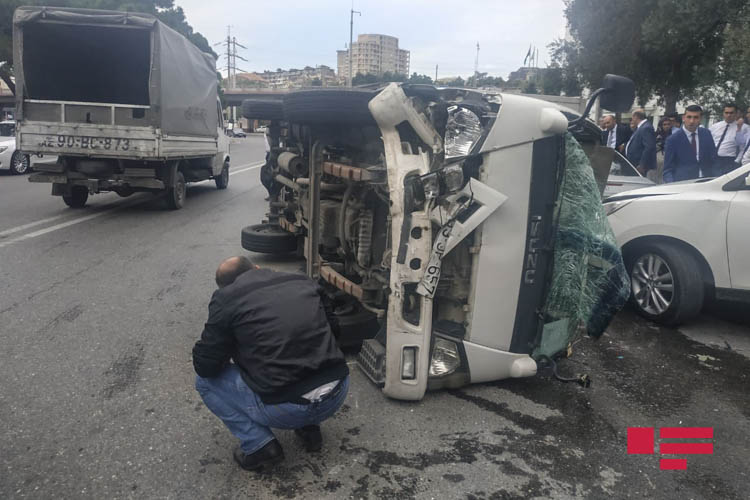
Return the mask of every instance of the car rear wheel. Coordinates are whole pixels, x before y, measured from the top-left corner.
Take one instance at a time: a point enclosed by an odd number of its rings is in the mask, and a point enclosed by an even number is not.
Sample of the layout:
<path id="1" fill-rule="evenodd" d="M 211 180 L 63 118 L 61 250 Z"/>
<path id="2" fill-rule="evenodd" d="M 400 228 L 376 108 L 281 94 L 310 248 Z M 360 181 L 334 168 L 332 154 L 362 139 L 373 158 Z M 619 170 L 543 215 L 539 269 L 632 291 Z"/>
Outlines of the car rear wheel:
<path id="1" fill-rule="evenodd" d="M 286 231 L 276 224 L 269 224 L 268 223 L 248 226 L 242 229 L 242 234 L 241 239 L 243 248 L 256 253 L 279 254 L 292 252 L 297 249 L 297 237 L 293 234 Z"/>
<path id="2" fill-rule="evenodd" d="M 12 174 L 20 175 L 24 174 L 28 172 L 30 167 L 30 159 L 29 155 L 24 154 L 19 151 L 15 151 L 11 157 L 10 170 Z"/>
<path id="3" fill-rule="evenodd" d="M 697 263 L 692 255 L 674 243 L 660 242 L 640 246 L 637 251 L 628 256 L 628 269 L 631 280 L 631 301 L 639 314 L 653 321 L 670 326 L 676 326 L 693 318 L 699 314 L 704 302 L 704 283 Z"/>

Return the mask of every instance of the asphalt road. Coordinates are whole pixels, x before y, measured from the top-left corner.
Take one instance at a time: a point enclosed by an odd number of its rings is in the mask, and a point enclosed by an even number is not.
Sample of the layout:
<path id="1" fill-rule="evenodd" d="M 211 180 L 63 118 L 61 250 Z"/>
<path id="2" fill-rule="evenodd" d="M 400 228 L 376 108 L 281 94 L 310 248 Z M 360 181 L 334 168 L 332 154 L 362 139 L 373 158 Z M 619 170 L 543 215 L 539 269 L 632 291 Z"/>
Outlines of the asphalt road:
<path id="1" fill-rule="evenodd" d="M 560 366 L 565 373 L 588 373 L 594 381 L 590 388 L 553 381 L 547 375 L 429 394 L 421 403 L 388 401 L 352 363 L 352 387 L 343 410 L 323 426 L 325 449 L 320 455 L 306 455 L 290 431 L 277 433 L 288 459 L 274 472 L 257 475 L 240 470 L 230 458 L 235 439 L 203 405 L 194 389 L 190 352 L 205 319 L 216 266 L 221 259 L 243 252 L 239 240 L 241 226 L 258 222 L 266 211 L 257 166 L 264 154 L 261 137 L 234 140 L 229 190 L 217 191 L 211 181 L 190 187 L 184 210 L 166 211 L 159 197 L 98 195 L 82 210 L 71 210 L 49 195 L 49 185 L 29 184 L 24 177 L 0 175 L 0 283 L 0 498 L 678 498 L 682 499 L 747 498 L 750 448 L 750 330 L 744 308 L 722 308 L 679 331 L 657 328 L 624 310 L 599 341 L 585 339 L 576 344 L 574 355 Z M 688 456 L 688 471 L 660 471 L 659 456 L 626 454 L 626 429 L 630 426 L 713 426 L 714 454 Z M 252 255 L 258 264 L 291 271 L 302 269 L 300 261 Z"/>

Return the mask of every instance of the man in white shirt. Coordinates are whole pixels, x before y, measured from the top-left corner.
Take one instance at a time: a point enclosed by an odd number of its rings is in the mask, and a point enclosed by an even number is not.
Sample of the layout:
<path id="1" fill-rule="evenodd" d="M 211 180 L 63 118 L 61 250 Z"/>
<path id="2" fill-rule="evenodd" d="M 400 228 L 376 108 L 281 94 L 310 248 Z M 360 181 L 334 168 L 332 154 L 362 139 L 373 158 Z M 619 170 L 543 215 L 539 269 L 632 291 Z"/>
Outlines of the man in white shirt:
<path id="1" fill-rule="evenodd" d="M 726 103 L 723 108 L 723 114 L 724 120 L 713 125 L 709 129 L 711 133 L 717 149 L 717 156 L 712 166 L 707 168 L 703 173 L 703 177 L 717 177 L 725 174 L 737 167 L 736 161 L 741 147 L 744 147 L 744 142 L 742 141 L 745 137 L 747 125 L 743 124 L 739 126 L 736 122 L 737 116 L 737 106 L 732 103 Z M 736 142 L 739 138 L 740 143 Z"/>

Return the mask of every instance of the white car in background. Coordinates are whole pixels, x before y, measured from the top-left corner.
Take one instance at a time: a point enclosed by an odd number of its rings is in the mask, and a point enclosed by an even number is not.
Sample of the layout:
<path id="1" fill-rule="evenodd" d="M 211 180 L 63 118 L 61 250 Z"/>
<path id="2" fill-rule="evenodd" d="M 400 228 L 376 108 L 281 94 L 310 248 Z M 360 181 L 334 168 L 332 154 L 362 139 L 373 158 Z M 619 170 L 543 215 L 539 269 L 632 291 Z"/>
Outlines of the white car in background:
<path id="1" fill-rule="evenodd" d="M 24 174 L 29 172 L 30 168 L 30 159 L 29 155 L 16 150 L 15 126 L 15 122 L 11 121 L 2 121 L 0 124 L 0 170 L 9 170 L 14 174 Z"/>
<path id="2" fill-rule="evenodd" d="M 707 299 L 750 301 L 750 217 L 750 163 L 728 174 L 714 179 L 699 179 L 677 183 L 665 184 L 618 194 L 605 199 L 604 207 L 621 248 L 632 286 L 631 300 L 639 313 L 647 318 L 666 325 L 678 325 L 698 315 Z"/>
<path id="3" fill-rule="evenodd" d="M 615 150 L 611 167 L 603 195 L 604 199 L 619 193 L 656 185 L 653 181 L 641 175 L 633 165 L 621 154 Z"/>

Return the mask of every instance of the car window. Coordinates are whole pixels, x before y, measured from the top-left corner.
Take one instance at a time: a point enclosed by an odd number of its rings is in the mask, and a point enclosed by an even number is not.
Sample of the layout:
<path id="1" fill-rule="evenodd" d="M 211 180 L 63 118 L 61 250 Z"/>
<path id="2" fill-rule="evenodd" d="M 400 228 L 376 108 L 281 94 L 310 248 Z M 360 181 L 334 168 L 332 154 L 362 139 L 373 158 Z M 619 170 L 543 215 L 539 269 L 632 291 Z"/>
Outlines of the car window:
<path id="1" fill-rule="evenodd" d="M 217 101 L 218 122 L 220 128 L 224 128 L 223 114 L 222 112 L 221 105 L 220 101 Z"/>
<path id="2" fill-rule="evenodd" d="M 610 175 L 614 175 L 634 177 L 642 177 L 637 171 L 619 152 L 615 152 L 612 163 L 610 171 Z"/>

